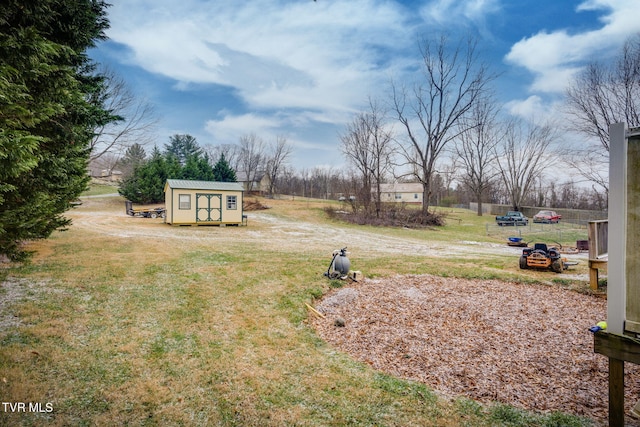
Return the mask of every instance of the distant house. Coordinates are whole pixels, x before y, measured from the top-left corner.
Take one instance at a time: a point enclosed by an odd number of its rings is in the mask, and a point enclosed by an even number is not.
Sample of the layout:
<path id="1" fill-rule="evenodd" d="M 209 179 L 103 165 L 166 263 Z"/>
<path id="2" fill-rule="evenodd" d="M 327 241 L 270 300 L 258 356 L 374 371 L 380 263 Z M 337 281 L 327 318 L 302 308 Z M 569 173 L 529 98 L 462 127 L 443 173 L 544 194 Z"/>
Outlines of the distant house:
<path id="1" fill-rule="evenodd" d="M 389 203 L 397 202 L 395 203 L 422 204 L 423 198 L 423 187 L 421 183 L 393 183 L 389 184 L 381 184 L 381 191 L 380 198 L 382 202 Z M 371 190 L 375 193 L 375 188 Z"/>
<path id="2" fill-rule="evenodd" d="M 89 175 L 93 178 L 97 178 L 110 181 L 117 182 L 121 182 L 123 175 L 122 171 L 111 169 L 106 169 L 88 168 Z"/>
<path id="3" fill-rule="evenodd" d="M 165 223 L 173 225 L 239 225 L 243 223 L 243 198 L 244 190 L 241 184 L 224 182 L 169 179 L 164 186 L 166 214 Z"/>
<path id="4" fill-rule="evenodd" d="M 267 193 L 269 190 L 271 182 L 269 177 L 266 172 L 258 172 L 249 174 L 244 171 L 237 171 L 236 174 L 237 182 L 241 184 L 246 192 L 252 192 Z"/>

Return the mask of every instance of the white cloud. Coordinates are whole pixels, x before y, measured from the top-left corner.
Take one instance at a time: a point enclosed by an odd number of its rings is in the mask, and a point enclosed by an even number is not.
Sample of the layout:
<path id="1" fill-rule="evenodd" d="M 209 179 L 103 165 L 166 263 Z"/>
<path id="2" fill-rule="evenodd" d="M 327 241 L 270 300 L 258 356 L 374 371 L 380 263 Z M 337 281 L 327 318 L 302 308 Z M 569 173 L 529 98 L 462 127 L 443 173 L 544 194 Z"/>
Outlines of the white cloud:
<path id="1" fill-rule="evenodd" d="M 505 106 L 506 110 L 512 115 L 524 118 L 532 117 L 532 114 L 538 111 L 543 108 L 543 104 L 542 100 L 539 96 L 533 95 L 524 100 L 516 100 L 508 102 Z"/>
<path id="2" fill-rule="evenodd" d="M 500 9 L 500 0 L 434 0 L 425 4 L 421 9 L 420 14 L 426 22 L 435 22 L 442 25 L 449 23 L 457 26 L 462 23 L 469 22 L 477 26 L 483 34 L 488 35 L 489 31 L 486 28 L 485 20 L 487 15 L 497 13 Z"/>
<path id="3" fill-rule="evenodd" d="M 280 124 L 271 117 L 266 117 L 251 113 L 238 115 L 227 114 L 219 120 L 208 120 L 205 126 L 205 130 L 214 137 L 218 143 L 237 143 L 242 136 L 252 133 L 263 136 L 273 134 Z"/>
<path id="4" fill-rule="evenodd" d="M 334 144 L 328 144 L 324 141 L 314 141 L 308 134 L 310 120 L 316 119 L 307 113 L 301 113 L 297 115 L 265 116 L 253 113 L 236 115 L 226 112 L 220 119 L 207 121 L 205 125 L 205 132 L 212 137 L 216 144 L 237 144 L 241 137 L 251 134 L 258 135 L 264 142 L 269 143 L 283 136 L 296 150 L 295 156 L 313 156 L 312 160 L 325 161 L 335 154 L 336 148 Z M 285 135 L 282 131 L 283 127 L 289 129 Z M 296 158 L 298 162 L 305 159 Z"/>
<path id="5" fill-rule="evenodd" d="M 616 49 L 620 47 L 626 38 L 640 30 L 640 22 L 637 18 L 638 0 L 587 0 L 579 5 L 575 11 L 603 11 L 602 25 L 599 29 L 572 34 L 565 30 L 550 32 L 542 31 L 531 37 L 523 39 L 512 46 L 505 59 L 512 64 L 524 67 L 535 75 L 530 90 L 551 93 L 558 93 L 564 89 L 571 78 L 580 68 L 585 61 L 612 53 L 617 53 Z"/>
<path id="6" fill-rule="evenodd" d="M 383 60 L 395 46 L 411 44 L 404 23 L 407 18 L 394 2 L 381 0 L 358 0 L 334 2 L 308 1 L 293 2 L 258 0 L 250 2 L 204 2 L 196 0 L 146 0 L 134 3 L 115 2 L 110 10 L 111 28 L 107 34 L 113 41 L 126 45 L 131 51 L 130 61 L 149 71 L 186 83 L 212 83 L 234 87 L 250 106 L 264 108 L 300 107 L 329 109 L 335 106 L 363 102 L 378 78 L 371 71 L 393 66 Z"/>

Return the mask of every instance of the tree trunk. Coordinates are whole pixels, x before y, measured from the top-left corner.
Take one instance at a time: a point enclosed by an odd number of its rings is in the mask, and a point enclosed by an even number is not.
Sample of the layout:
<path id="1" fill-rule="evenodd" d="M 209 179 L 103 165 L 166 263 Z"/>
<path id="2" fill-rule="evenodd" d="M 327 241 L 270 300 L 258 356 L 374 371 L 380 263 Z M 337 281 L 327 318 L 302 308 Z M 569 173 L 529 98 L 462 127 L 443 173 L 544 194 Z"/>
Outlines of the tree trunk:
<path id="1" fill-rule="evenodd" d="M 422 217 L 427 218 L 429 211 L 428 209 L 429 207 L 430 191 L 428 182 L 423 182 L 423 192 L 422 213 Z"/>

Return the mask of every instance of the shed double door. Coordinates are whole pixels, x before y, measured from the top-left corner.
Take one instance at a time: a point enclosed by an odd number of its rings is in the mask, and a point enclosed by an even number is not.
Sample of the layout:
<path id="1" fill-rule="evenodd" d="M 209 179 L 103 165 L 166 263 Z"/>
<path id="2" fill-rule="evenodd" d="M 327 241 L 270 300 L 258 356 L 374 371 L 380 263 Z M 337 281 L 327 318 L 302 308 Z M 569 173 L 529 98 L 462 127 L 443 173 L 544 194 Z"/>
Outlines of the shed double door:
<path id="1" fill-rule="evenodd" d="M 222 206 L 222 194 L 196 193 L 196 222 L 221 222 Z"/>

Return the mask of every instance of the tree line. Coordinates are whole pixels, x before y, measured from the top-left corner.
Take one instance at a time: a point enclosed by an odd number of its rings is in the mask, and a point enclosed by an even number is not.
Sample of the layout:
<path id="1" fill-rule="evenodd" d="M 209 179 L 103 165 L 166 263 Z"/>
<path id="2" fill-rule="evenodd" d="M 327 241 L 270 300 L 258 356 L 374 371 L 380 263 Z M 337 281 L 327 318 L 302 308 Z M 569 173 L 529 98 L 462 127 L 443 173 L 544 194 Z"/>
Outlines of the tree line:
<path id="1" fill-rule="evenodd" d="M 269 183 L 268 194 L 275 194 L 293 149 L 284 137 L 277 137 L 273 143 L 268 144 L 254 134 L 245 135 L 240 140 L 238 145 L 211 145 L 201 146 L 193 136 L 186 134 L 177 134 L 170 137 L 162 152 L 155 146 L 150 156 L 147 156 L 143 146 L 135 143 L 126 150 L 124 156 L 112 166 L 119 168 L 124 175 L 119 187 L 119 194 L 136 203 L 156 203 L 164 200 L 163 192 L 166 179 L 183 179 L 228 182 L 237 182 L 239 173 L 246 183 L 248 192 L 254 191 L 253 184 L 266 174 Z"/>
<path id="2" fill-rule="evenodd" d="M 341 136 L 341 149 L 353 167 L 360 207 L 367 215 L 378 217 L 381 211 L 381 183 L 405 180 L 422 184 L 424 216 L 438 194 L 438 180 L 447 183 L 446 192 L 453 179 L 478 202 L 478 215 L 482 215 L 482 201 L 499 201 L 517 210 L 527 204 L 561 207 L 565 204 L 606 209 L 608 197 L 608 128 L 611 123 L 624 122 L 631 127 L 640 126 L 640 34 L 627 40 L 616 58 L 608 63 L 592 62 L 575 77 L 567 89 L 562 113 L 567 122 L 537 117 L 521 118 L 505 113 L 494 95 L 493 84 L 497 77 L 476 55 L 476 41 L 472 39 L 450 40 L 445 37 L 423 39 L 420 44 L 421 66 L 419 76 L 414 83 L 392 83 L 390 102 L 370 102 L 367 110 L 357 114 Z M 554 170 L 574 170 L 583 185 L 576 190 L 575 181 L 563 182 L 554 176 Z M 565 142 L 570 133 L 582 136 L 579 145 L 572 145 Z M 579 193 L 579 203 L 574 196 Z"/>
<path id="3" fill-rule="evenodd" d="M 126 171 L 119 187 L 119 193 L 128 200 L 138 203 L 156 203 L 164 201 L 164 186 L 167 179 L 182 179 L 227 182 L 237 182 L 236 174 L 222 152 L 216 163 L 212 165 L 209 157 L 198 144 L 195 138 L 190 135 L 184 135 L 176 134 L 171 137 L 169 143 L 165 145 L 163 152 L 155 146 L 149 158 L 140 144 L 135 144 L 128 148 L 120 163 Z"/>
<path id="4" fill-rule="evenodd" d="M 360 179 L 355 175 L 353 170 L 319 167 L 296 170 L 288 166 L 284 170 L 277 193 L 294 197 L 304 197 L 337 200 L 344 197 L 346 203 L 358 210 L 365 210 L 366 196 L 369 195 L 372 209 L 375 209 L 373 191 L 368 192 L 362 187 Z M 522 200 L 522 206 L 547 206 L 559 208 L 606 211 L 607 204 L 602 192 L 581 185 L 571 180 L 560 183 L 535 180 L 530 190 Z M 433 206 L 468 206 L 472 202 L 477 202 L 476 195 L 462 182 L 454 182 L 445 174 L 435 173 L 433 180 L 429 204 Z M 510 204 L 510 194 L 501 182 L 494 180 L 487 185 L 483 201 L 492 204 Z M 375 211 L 370 211 L 371 215 L 375 217 Z M 353 195 L 352 202 L 348 202 Z"/>
<path id="5" fill-rule="evenodd" d="M 593 62 L 577 75 L 567 90 L 564 111 L 567 123 L 536 117 L 515 117 L 507 113 L 494 95 L 497 76 L 477 54 L 477 40 L 471 37 L 454 40 L 441 36 L 421 40 L 419 44 L 422 65 L 418 78 L 412 82 L 391 82 L 389 99 L 369 100 L 368 109 L 356 114 L 340 136 L 340 147 L 349 164 L 350 189 L 339 192 L 357 195 L 357 208 L 372 216 L 379 216 L 382 210 L 381 185 L 390 182 L 416 182 L 422 186 L 423 215 L 428 216 L 430 204 L 465 199 L 468 193 L 478 204 L 478 214 L 482 215 L 482 203 L 498 200 L 516 210 L 532 202 L 560 207 L 565 201 L 558 199 L 555 187 L 576 187 L 582 196 L 580 205 L 606 209 L 608 194 L 606 175 L 608 160 L 608 125 L 618 120 L 627 121 L 631 127 L 639 123 L 636 105 L 639 98 L 640 36 L 630 37 L 613 64 Z M 212 160 L 224 153 L 232 169 L 243 173 L 243 181 L 254 183 L 258 176 L 268 175 L 270 184 L 268 193 L 327 194 L 333 191 L 319 190 L 334 179 L 326 179 L 334 172 L 314 170 L 292 171 L 287 163 L 293 148 L 282 136 L 269 146 L 255 133 L 241 136 L 239 143 L 204 147 Z M 554 170 L 574 170 L 579 175 L 567 183 L 554 178 Z M 584 135 L 584 143 L 568 148 L 566 141 L 568 131 Z M 445 182 L 447 195 L 442 196 L 440 182 Z M 296 191 L 290 189 L 292 182 L 301 183 Z"/>

